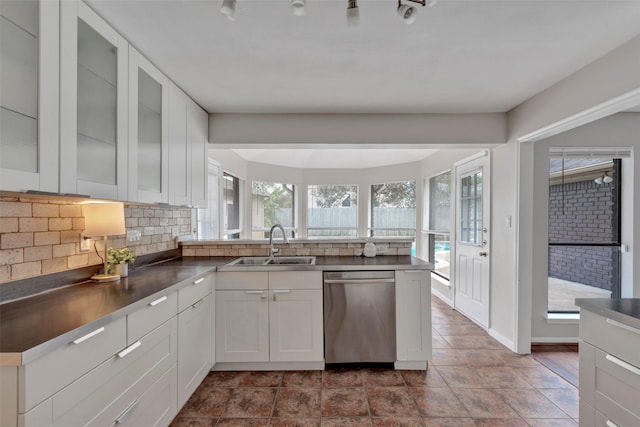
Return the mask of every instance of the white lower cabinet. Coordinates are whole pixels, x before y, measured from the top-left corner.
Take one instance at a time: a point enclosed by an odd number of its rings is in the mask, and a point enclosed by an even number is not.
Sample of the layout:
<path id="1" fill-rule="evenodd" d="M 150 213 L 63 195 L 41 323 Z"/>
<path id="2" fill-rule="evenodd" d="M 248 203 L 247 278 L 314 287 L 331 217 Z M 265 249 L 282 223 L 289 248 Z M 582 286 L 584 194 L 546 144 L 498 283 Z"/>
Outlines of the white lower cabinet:
<path id="1" fill-rule="evenodd" d="M 322 362 L 324 358 L 323 344 L 322 299 L 322 273 L 318 271 L 312 272 L 253 272 L 248 275 L 244 273 L 219 273 L 216 286 L 216 331 L 215 335 L 216 363 L 233 362 Z M 262 288 L 256 289 L 257 284 Z"/>
<path id="2" fill-rule="evenodd" d="M 210 293 L 178 314 L 178 407 L 182 407 L 206 376 L 212 365 L 212 337 L 210 332 L 213 311 L 212 294 Z"/>
<path id="3" fill-rule="evenodd" d="M 426 369 L 427 360 L 431 359 L 432 350 L 430 272 L 429 270 L 396 270 L 395 294 L 396 298 L 396 346 L 397 357 L 396 368 L 403 369 Z"/>

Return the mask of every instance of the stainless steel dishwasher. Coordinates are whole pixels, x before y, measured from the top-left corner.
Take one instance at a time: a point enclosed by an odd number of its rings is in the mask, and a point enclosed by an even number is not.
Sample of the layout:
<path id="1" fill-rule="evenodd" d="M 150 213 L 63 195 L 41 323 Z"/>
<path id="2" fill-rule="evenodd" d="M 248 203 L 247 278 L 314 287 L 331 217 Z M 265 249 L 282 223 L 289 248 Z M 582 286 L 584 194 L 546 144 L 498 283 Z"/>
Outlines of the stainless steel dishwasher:
<path id="1" fill-rule="evenodd" d="M 324 272 L 324 325 L 325 363 L 391 363 L 396 361 L 395 297 L 395 278 L 394 271 L 340 271 L 340 272 Z"/>

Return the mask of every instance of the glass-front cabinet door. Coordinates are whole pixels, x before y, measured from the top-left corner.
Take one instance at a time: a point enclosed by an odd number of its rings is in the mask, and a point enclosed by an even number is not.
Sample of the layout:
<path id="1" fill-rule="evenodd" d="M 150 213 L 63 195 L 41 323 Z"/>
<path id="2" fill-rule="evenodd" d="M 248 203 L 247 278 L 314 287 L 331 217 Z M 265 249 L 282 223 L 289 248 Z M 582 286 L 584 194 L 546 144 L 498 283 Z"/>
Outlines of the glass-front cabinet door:
<path id="1" fill-rule="evenodd" d="M 61 192 L 87 195 L 92 197 L 127 200 L 127 125 L 128 99 L 127 95 L 128 43 L 82 1 L 62 1 L 61 6 L 61 69 L 60 84 L 61 94 L 60 123 L 61 147 L 60 166 L 60 184 Z"/>
<path id="2" fill-rule="evenodd" d="M 0 0 L 0 189 L 12 191 L 34 190 L 58 193 L 58 107 L 59 49 L 59 3 L 54 1 L 22 0 Z"/>
<path id="3" fill-rule="evenodd" d="M 130 201 L 153 203 L 159 202 L 168 203 L 168 122 L 167 118 L 168 104 L 168 83 L 165 76 L 145 58 L 130 45 L 129 50 L 129 167 L 128 180 L 129 184 L 128 197 Z"/>

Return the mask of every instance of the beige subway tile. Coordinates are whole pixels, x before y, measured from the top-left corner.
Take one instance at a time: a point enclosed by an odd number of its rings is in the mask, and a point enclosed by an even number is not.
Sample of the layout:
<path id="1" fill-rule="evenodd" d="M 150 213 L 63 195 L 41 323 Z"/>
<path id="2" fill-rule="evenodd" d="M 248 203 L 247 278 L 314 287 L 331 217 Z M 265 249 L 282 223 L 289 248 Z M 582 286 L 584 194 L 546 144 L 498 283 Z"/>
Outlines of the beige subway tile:
<path id="1" fill-rule="evenodd" d="M 49 218 L 19 218 L 19 232 L 39 232 L 48 231 L 49 228 L 48 225 Z"/>
<path id="2" fill-rule="evenodd" d="M 311 249 L 309 248 L 301 248 L 296 251 L 296 255 L 301 256 L 310 256 L 311 254 Z"/>
<path id="3" fill-rule="evenodd" d="M 77 255 L 69 256 L 67 259 L 68 264 L 68 268 L 76 268 L 86 266 L 88 265 L 88 254 L 81 254 Z"/>
<path id="4" fill-rule="evenodd" d="M 33 233 L 7 233 L 0 235 L 0 249 L 7 249 L 33 246 Z"/>
<path id="5" fill-rule="evenodd" d="M 81 234 L 80 231 L 75 230 L 71 230 L 69 231 L 61 231 L 60 234 L 60 243 L 75 243 L 80 241 Z"/>
<path id="6" fill-rule="evenodd" d="M 72 218 L 49 218 L 49 231 L 56 231 L 71 230 L 73 227 Z"/>
<path id="7" fill-rule="evenodd" d="M 172 213 L 172 217 L 177 218 L 178 218 L 182 215 L 180 215 L 180 211 L 178 210 L 173 210 Z"/>
<path id="8" fill-rule="evenodd" d="M 388 250 L 384 252 L 384 255 L 391 256 L 399 255 L 398 254 L 398 249 L 396 248 L 389 248 Z"/>
<path id="9" fill-rule="evenodd" d="M 96 251 L 92 251 L 87 253 L 88 257 L 88 264 L 86 265 L 95 265 L 104 264 L 104 262 L 103 258 L 104 254 L 99 255 L 94 252 Z"/>
<path id="10" fill-rule="evenodd" d="M 58 217 L 60 210 L 60 206 L 55 204 L 51 204 L 33 203 L 32 208 L 32 217 Z"/>
<path id="11" fill-rule="evenodd" d="M 61 257 L 59 258 L 54 258 L 42 260 L 42 274 L 48 274 L 63 271 L 67 269 L 67 257 Z"/>
<path id="12" fill-rule="evenodd" d="M 138 218 L 143 216 L 143 212 L 141 208 L 131 208 L 130 212 L 130 216 Z"/>
<path id="13" fill-rule="evenodd" d="M 11 267 L 10 265 L 6 265 L 4 266 L 0 266 L 0 282 L 6 282 L 11 280 Z"/>
<path id="14" fill-rule="evenodd" d="M 66 243 L 62 244 L 53 246 L 53 257 L 59 257 L 75 255 L 76 253 L 76 247 L 75 243 Z"/>
<path id="15" fill-rule="evenodd" d="M 163 241 L 162 237 L 164 236 L 161 234 L 156 234 L 152 236 L 152 243 L 159 243 Z"/>
<path id="16" fill-rule="evenodd" d="M 146 245 L 151 243 L 151 236 L 149 235 L 145 235 L 143 234 L 140 239 L 139 244 L 142 245 Z"/>
<path id="17" fill-rule="evenodd" d="M 19 219 L 17 218 L 0 218 L 0 233 L 9 233 L 18 232 L 19 230 Z"/>
<path id="18" fill-rule="evenodd" d="M 196 249 L 195 252 L 195 256 L 209 256 L 209 250 L 207 249 Z"/>
<path id="19" fill-rule="evenodd" d="M 56 231 L 52 231 L 48 232 L 38 232 L 34 233 L 34 246 L 47 245 L 52 245 L 60 243 L 60 232 Z"/>
<path id="20" fill-rule="evenodd" d="M 360 243 L 348 243 L 347 246 L 349 248 L 361 248 L 362 246 L 362 244 Z"/>
<path id="21" fill-rule="evenodd" d="M 248 248 L 244 248 L 242 249 L 238 249 L 239 256 L 253 256 L 254 252 L 254 249 Z"/>
<path id="22" fill-rule="evenodd" d="M 138 218 L 125 218 L 125 226 L 127 229 L 138 226 Z"/>
<path id="23" fill-rule="evenodd" d="M 52 246 L 36 246 L 32 247 L 24 248 L 24 262 L 36 261 L 46 259 L 52 258 Z"/>
<path id="24" fill-rule="evenodd" d="M 333 247 L 334 246 L 330 243 L 322 243 L 318 244 L 319 249 L 320 248 L 329 249 Z"/>
<path id="25" fill-rule="evenodd" d="M 224 249 L 224 255 L 227 256 L 239 256 L 239 251 L 238 249 L 234 249 L 228 248 L 229 249 Z"/>
<path id="26" fill-rule="evenodd" d="M 22 248 L 17 248 L 15 249 L 10 249 L 0 250 L 0 265 L 8 265 L 20 263 L 24 262 L 24 256 L 23 258 L 24 253 Z"/>
<path id="27" fill-rule="evenodd" d="M 72 228 L 75 230 L 85 230 L 85 219 L 82 217 L 78 218 L 72 218 Z"/>
<path id="28" fill-rule="evenodd" d="M 317 256 L 324 256 L 325 254 L 325 249 L 316 248 L 312 248 L 311 250 L 310 248 L 310 254 L 308 255 Z"/>
<path id="29" fill-rule="evenodd" d="M 63 205 L 61 206 L 60 207 L 60 216 L 63 217 L 82 217 L 82 210 L 81 205 Z"/>
<path id="30" fill-rule="evenodd" d="M 30 203 L 14 202 L 10 202 L 2 201 L 0 204 L 0 217 L 32 217 L 32 206 Z"/>
<path id="31" fill-rule="evenodd" d="M 184 209 L 180 211 L 180 216 L 185 218 L 189 218 L 191 217 L 191 213 L 190 210 L 186 209 Z"/>
<path id="32" fill-rule="evenodd" d="M 325 251 L 325 256 L 338 256 L 340 253 L 340 249 L 338 248 L 326 248 Z"/>
<path id="33" fill-rule="evenodd" d="M 398 248 L 397 251 L 397 255 L 411 255 L 411 248 Z"/>
<path id="34" fill-rule="evenodd" d="M 143 209 L 143 216 L 148 218 L 155 217 L 155 212 L 154 210 L 150 208 L 145 208 L 147 209 Z"/>
<path id="35" fill-rule="evenodd" d="M 41 274 L 41 261 L 32 261 L 34 262 L 29 262 L 17 264 L 13 264 L 11 267 L 11 280 L 15 280 L 30 277 L 36 276 Z"/>
<path id="36" fill-rule="evenodd" d="M 209 256 L 224 256 L 224 249 L 209 249 Z"/>
<path id="37" fill-rule="evenodd" d="M 182 255 L 185 256 L 194 256 L 196 255 L 196 251 L 195 249 L 187 248 L 183 248 L 182 251 Z"/>
<path id="38" fill-rule="evenodd" d="M 339 248 L 339 256 L 352 256 L 354 255 L 354 251 L 353 249 L 345 248 Z"/>

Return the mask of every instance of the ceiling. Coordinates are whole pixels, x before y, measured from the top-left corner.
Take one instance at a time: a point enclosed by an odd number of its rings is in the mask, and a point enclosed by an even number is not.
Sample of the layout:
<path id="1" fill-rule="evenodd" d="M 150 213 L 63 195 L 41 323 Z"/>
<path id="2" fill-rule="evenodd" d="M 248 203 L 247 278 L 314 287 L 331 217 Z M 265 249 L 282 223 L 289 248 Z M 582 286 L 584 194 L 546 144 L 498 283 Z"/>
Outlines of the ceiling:
<path id="1" fill-rule="evenodd" d="M 441 0 L 431 8 L 419 7 L 417 20 L 410 26 L 405 25 L 395 12 L 398 3 L 392 0 L 360 0 L 360 25 L 355 28 L 346 26 L 346 0 L 308 0 L 306 16 L 296 17 L 290 13 L 288 0 L 238 0 L 235 23 L 228 21 L 218 13 L 221 1 L 177 0 L 87 0 L 90 5 L 209 113 L 450 113 L 505 112 L 584 66 L 640 33 L 640 1 L 540 0 L 467 1 Z"/>

